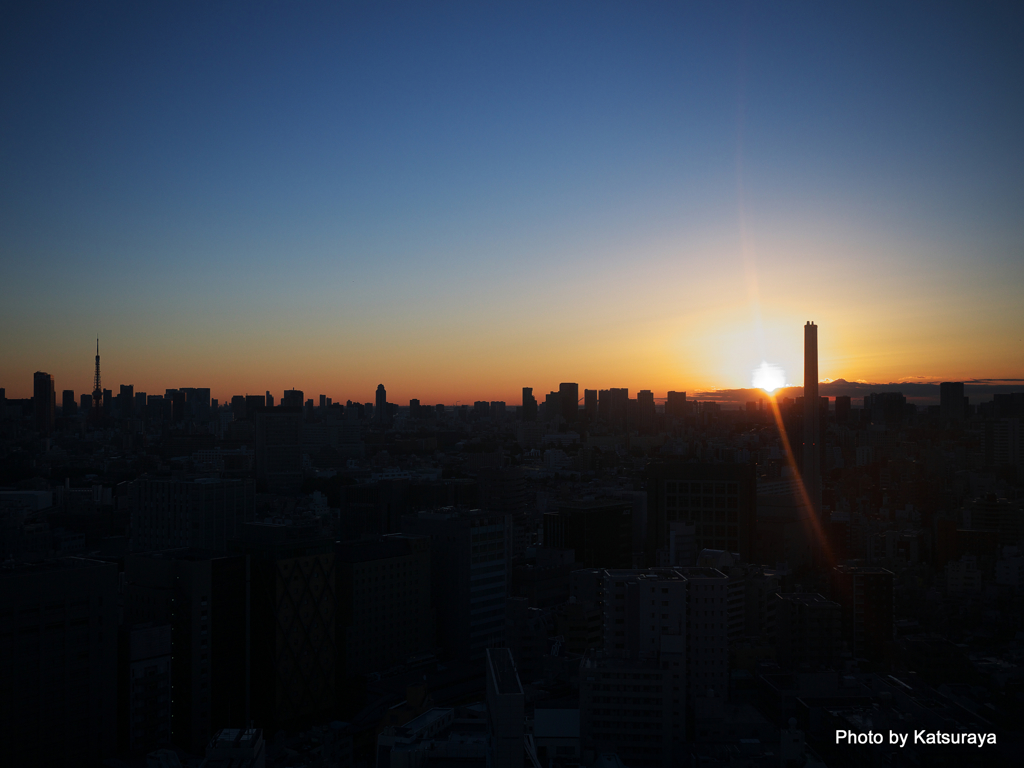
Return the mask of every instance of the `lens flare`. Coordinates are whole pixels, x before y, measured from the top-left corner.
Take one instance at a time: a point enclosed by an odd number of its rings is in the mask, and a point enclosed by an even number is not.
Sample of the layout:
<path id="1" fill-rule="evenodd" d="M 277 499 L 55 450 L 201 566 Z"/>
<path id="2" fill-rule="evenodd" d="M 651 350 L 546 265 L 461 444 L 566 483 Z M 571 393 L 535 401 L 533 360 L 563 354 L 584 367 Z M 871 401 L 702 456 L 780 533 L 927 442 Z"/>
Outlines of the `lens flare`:
<path id="1" fill-rule="evenodd" d="M 752 379 L 752 383 L 754 387 L 760 388 L 770 394 L 780 387 L 785 386 L 785 371 L 778 366 L 763 361 L 761 365 L 753 371 Z"/>

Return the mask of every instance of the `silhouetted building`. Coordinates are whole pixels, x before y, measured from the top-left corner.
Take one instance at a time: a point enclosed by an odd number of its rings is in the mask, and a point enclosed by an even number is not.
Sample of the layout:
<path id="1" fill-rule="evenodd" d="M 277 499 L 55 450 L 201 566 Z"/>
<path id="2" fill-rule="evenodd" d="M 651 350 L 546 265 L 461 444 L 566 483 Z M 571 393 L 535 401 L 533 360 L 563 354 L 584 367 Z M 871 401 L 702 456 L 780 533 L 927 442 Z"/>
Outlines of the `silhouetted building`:
<path id="1" fill-rule="evenodd" d="M 447 656 L 458 658 L 482 658 L 486 649 L 502 644 L 505 601 L 507 594 L 507 552 L 510 518 L 507 514 L 478 511 L 462 512 L 450 508 L 403 517 L 402 524 L 404 533 L 429 536 L 431 541 L 432 604 L 435 608 L 438 631 L 438 644 Z"/>
<path id="2" fill-rule="evenodd" d="M 281 407 L 296 408 L 302 409 L 304 401 L 304 393 L 300 390 L 290 389 L 292 390 L 284 390 L 281 402 Z M 268 407 L 271 407 L 268 402 Z"/>
<path id="3" fill-rule="evenodd" d="M 851 414 L 851 396 L 837 396 L 835 399 L 835 420 L 837 424 L 844 425 L 849 423 Z"/>
<path id="4" fill-rule="evenodd" d="M 673 738 L 685 742 L 685 701 L 674 703 L 672 672 L 655 659 L 618 658 L 595 653 L 585 657 L 580 669 L 580 737 L 584 764 L 591 764 L 598 755 L 614 753 L 630 768 L 668 768 L 673 765 Z"/>
<path id="5" fill-rule="evenodd" d="M 255 416 L 255 464 L 257 484 L 271 493 L 297 493 L 301 488 L 303 474 L 302 467 L 302 434 L 303 416 L 302 407 L 283 406 L 257 409 Z"/>
<path id="6" fill-rule="evenodd" d="M 632 564 L 632 517 L 633 509 L 631 503 L 611 500 L 598 500 L 562 504 L 557 511 L 545 513 L 543 517 L 544 543 L 545 548 L 574 550 L 576 563 L 582 568 L 629 568 Z"/>
<path id="7" fill-rule="evenodd" d="M 32 564 L 5 565 L 0 571 L 0 727 L 4 733 L 4 763 L 13 766 L 47 766 L 96 765 L 115 754 L 117 731 L 117 689 L 118 565 L 79 558 L 65 558 Z"/>
<path id="8" fill-rule="evenodd" d="M 667 395 L 665 410 L 666 417 L 677 418 L 682 418 L 688 415 L 687 393 L 670 391 Z"/>
<path id="9" fill-rule="evenodd" d="M 730 589 L 729 578 L 716 568 L 704 567 L 680 567 L 672 570 L 687 579 L 686 668 L 686 694 L 690 700 L 710 697 L 727 698 L 729 693 L 729 621 L 728 601 Z"/>
<path id="10" fill-rule="evenodd" d="M 533 422 L 537 420 L 537 410 L 538 406 L 536 398 L 533 396 L 531 387 L 523 387 L 522 392 L 522 420 L 528 422 Z"/>
<path id="11" fill-rule="evenodd" d="M 376 391 L 374 414 L 374 419 L 378 424 L 382 425 L 386 423 L 387 415 L 387 400 L 385 388 L 383 384 L 379 384 Z"/>
<path id="12" fill-rule="evenodd" d="M 849 566 L 841 565 L 835 567 L 831 574 L 831 597 L 842 606 L 842 626 L 843 636 L 855 657 L 877 662 L 883 658 L 887 644 L 893 640 L 894 616 L 894 574 L 884 568 L 865 566 Z"/>
<path id="13" fill-rule="evenodd" d="M 787 667 L 808 663 L 811 667 L 828 667 L 839 663 L 842 643 L 842 622 L 840 605 L 814 593 L 777 593 L 772 596 L 769 611 L 774 613 L 774 630 L 776 642 L 776 657 L 780 665 Z"/>
<path id="14" fill-rule="evenodd" d="M 252 480 L 224 480 L 209 478 L 190 480 L 144 476 L 130 483 L 127 494 L 131 517 L 131 551 L 142 552 L 190 547 L 223 552 L 227 550 L 229 540 L 241 536 L 242 524 L 253 519 L 255 512 L 255 492 Z"/>
<path id="15" fill-rule="evenodd" d="M 590 390 L 584 389 L 584 411 L 589 422 L 593 423 L 597 419 L 598 413 L 598 394 L 597 390 Z"/>
<path id="16" fill-rule="evenodd" d="M 653 392 L 646 390 L 640 390 L 637 396 L 638 420 L 638 429 L 643 434 L 649 434 L 654 431 L 655 425 L 656 412 Z"/>
<path id="17" fill-rule="evenodd" d="M 171 420 L 173 424 L 180 424 L 186 420 L 186 393 L 181 390 L 173 390 L 170 395 L 171 405 Z M 106 399 L 108 390 L 104 390 L 104 410 L 107 411 Z"/>
<path id="18" fill-rule="evenodd" d="M 547 394 L 543 406 L 543 420 L 546 422 L 556 422 L 560 419 L 564 419 L 563 412 L 564 409 L 562 399 L 559 393 L 554 391 Z"/>
<path id="19" fill-rule="evenodd" d="M 126 622 L 169 626 L 174 653 L 171 668 L 173 691 L 171 740 L 177 747 L 199 754 L 213 733 L 231 723 L 245 721 L 247 713 L 247 656 L 246 557 L 235 554 L 222 554 L 196 549 L 176 549 L 160 552 L 130 554 L 125 558 L 124 581 L 124 610 Z"/>
<path id="20" fill-rule="evenodd" d="M 140 754 L 171 745 L 172 715 L 172 634 L 171 625 L 146 623 L 129 626 L 124 632 L 124 677 L 120 695 L 124 699 L 123 714 L 126 747 L 131 753 Z"/>
<path id="21" fill-rule="evenodd" d="M 782 483 L 780 487 L 761 487 L 757 496 L 756 509 L 755 547 L 750 561 L 762 563 L 786 563 L 790 568 L 799 569 L 822 562 L 826 553 L 825 542 L 816 535 L 824 529 L 815 523 L 813 510 L 800 490 L 796 482 L 788 484 Z"/>
<path id="22" fill-rule="evenodd" d="M 251 690 L 251 717 L 254 722 L 273 727 L 290 720 L 316 716 L 334 704 L 336 679 L 335 610 L 335 572 L 333 542 L 318 537 L 313 529 L 292 525 L 246 523 L 242 539 L 232 547 L 250 557 L 250 600 Z"/>
<path id="23" fill-rule="evenodd" d="M 119 389 L 119 393 L 117 397 L 118 401 L 118 410 L 121 418 L 127 419 L 134 417 L 134 389 L 133 385 L 120 385 Z"/>
<path id="24" fill-rule="evenodd" d="M 818 388 L 818 347 L 817 326 L 808 320 L 804 328 L 804 385 L 803 389 L 804 407 L 804 429 L 802 459 L 802 474 L 804 485 L 814 513 L 820 513 L 821 497 L 821 445 L 822 435 Z"/>
<path id="25" fill-rule="evenodd" d="M 634 658 L 659 655 L 662 650 L 662 636 L 666 637 L 683 653 L 687 628 L 687 580 L 674 570 L 668 569 L 635 570 L 629 569 L 605 569 L 602 580 L 604 613 L 603 642 L 605 651 Z M 685 681 L 681 688 L 685 692 Z"/>
<path id="26" fill-rule="evenodd" d="M 905 396 L 900 392 L 885 392 L 881 393 L 872 393 L 864 397 L 864 408 L 867 416 L 873 424 L 893 427 L 903 423 L 906 417 L 907 405 Z"/>
<path id="27" fill-rule="evenodd" d="M 253 418 L 258 408 L 266 408 L 266 399 L 265 395 L 245 395 L 245 415 L 249 418 Z"/>
<path id="28" fill-rule="evenodd" d="M 64 390 L 62 394 L 62 416 L 65 418 L 69 418 L 75 416 L 78 410 L 78 404 L 75 398 L 75 394 L 73 390 Z"/>
<path id="29" fill-rule="evenodd" d="M 50 374 L 43 372 L 35 372 L 33 386 L 33 402 L 36 430 L 45 435 L 49 435 L 53 432 L 55 416 L 55 394 L 53 378 Z"/>
<path id="30" fill-rule="evenodd" d="M 567 423 L 572 424 L 577 421 L 579 396 L 578 391 L 578 384 L 574 383 L 560 383 L 558 393 L 562 406 L 562 415 Z"/>
<path id="31" fill-rule="evenodd" d="M 669 525 L 674 522 L 692 523 L 695 527 L 694 546 L 697 552 L 703 549 L 717 549 L 739 553 L 743 560 L 752 561 L 756 518 L 756 477 L 753 465 L 693 463 L 678 461 L 666 461 L 653 464 L 648 469 L 648 509 L 646 557 L 648 563 L 657 562 L 657 553 L 669 547 Z"/>
<path id="32" fill-rule="evenodd" d="M 524 764 L 524 715 L 525 695 L 509 648 L 488 648 L 486 652 L 487 675 L 486 682 L 486 695 L 490 758 L 486 763 L 495 768 L 521 768 Z"/>
<path id="33" fill-rule="evenodd" d="M 338 661 L 339 676 L 353 676 L 385 671 L 420 655 L 434 653 L 436 629 L 431 601 L 431 556 L 430 539 L 425 536 L 396 534 L 369 541 L 339 542 L 335 545 Z"/>
<path id="34" fill-rule="evenodd" d="M 941 382 L 940 387 L 940 417 L 945 424 L 962 424 L 965 419 L 966 407 L 963 382 Z"/>

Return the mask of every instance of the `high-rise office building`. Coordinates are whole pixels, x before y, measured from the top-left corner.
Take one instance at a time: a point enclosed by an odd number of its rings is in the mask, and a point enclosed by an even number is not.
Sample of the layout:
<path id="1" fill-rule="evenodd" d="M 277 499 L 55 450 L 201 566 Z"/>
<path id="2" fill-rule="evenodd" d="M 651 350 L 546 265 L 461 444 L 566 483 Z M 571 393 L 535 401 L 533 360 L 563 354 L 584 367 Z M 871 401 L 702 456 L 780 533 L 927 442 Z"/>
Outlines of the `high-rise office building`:
<path id="1" fill-rule="evenodd" d="M 609 422 L 611 427 L 615 430 L 622 431 L 626 429 L 627 423 L 627 415 L 629 404 L 628 388 L 613 388 L 609 390 L 610 400 L 610 407 Z"/>
<path id="2" fill-rule="evenodd" d="M 776 644 L 776 658 L 783 667 L 806 663 L 815 666 L 832 666 L 839 661 L 841 649 L 841 606 L 819 594 L 811 593 L 776 593 L 770 597 L 769 610 L 772 614 L 770 632 L 774 633 Z"/>
<path id="3" fill-rule="evenodd" d="M 805 488 L 815 515 L 820 514 L 821 496 L 821 469 L 820 465 L 821 439 L 821 423 L 818 388 L 818 345 L 817 326 L 809 320 L 804 327 L 804 436 L 802 456 L 802 475 Z"/>
<path id="4" fill-rule="evenodd" d="M 489 740 L 487 765 L 497 768 L 522 768 L 524 764 L 524 712 L 525 696 L 512 655 L 508 648 L 489 648 L 486 652 L 487 675 L 486 684 L 487 719 Z"/>
<path id="5" fill-rule="evenodd" d="M 134 414 L 134 389 L 133 385 L 120 385 L 119 389 L 119 393 L 117 397 L 118 401 L 118 408 L 121 418 L 132 418 Z"/>
<path id="6" fill-rule="evenodd" d="M 562 398 L 558 392 L 552 391 L 547 394 L 543 406 L 544 411 L 543 416 L 545 422 L 556 422 L 560 419 L 564 419 Z"/>
<path id="7" fill-rule="evenodd" d="M 4 735 L 4 764 L 12 766 L 46 766 L 97 765 L 115 754 L 117 731 L 117 688 L 118 565 L 79 558 L 64 558 L 31 564 L 9 564 L 0 569 L 0 731 Z"/>
<path id="8" fill-rule="evenodd" d="M 383 384 L 379 384 L 376 390 L 374 413 L 374 419 L 377 424 L 382 425 L 386 423 L 387 417 L 387 399 L 386 390 Z"/>
<path id="9" fill-rule="evenodd" d="M 891 428 L 899 426 L 905 419 L 907 414 L 907 405 L 906 398 L 902 392 L 893 392 L 871 393 L 864 397 L 864 407 L 866 416 L 874 425 L 884 425 Z"/>
<path id="10" fill-rule="evenodd" d="M 404 533 L 429 536 L 431 541 L 432 603 L 437 611 L 438 643 L 446 655 L 457 658 L 482 658 L 487 648 L 499 646 L 503 641 L 505 601 L 508 593 L 508 571 L 507 552 L 511 517 L 507 514 L 478 511 L 462 512 L 448 508 L 402 517 Z"/>
<path id="11" fill-rule="evenodd" d="M 251 711 L 252 721 L 273 727 L 293 719 L 317 716 L 335 703 L 336 677 L 335 606 L 335 566 L 333 541 L 319 537 L 314 527 L 260 523 L 246 523 L 241 541 L 232 543 L 233 549 L 250 557 L 250 595 Z"/>
<path id="12" fill-rule="evenodd" d="M 714 696 L 727 699 L 729 691 L 728 618 L 729 578 L 715 567 L 676 567 L 674 571 L 687 579 L 687 619 L 686 630 L 687 696 L 691 699 Z"/>
<path id="13" fill-rule="evenodd" d="M 266 407 L 274 407 L 274 397 L 268 389 L 265 394 L 265 403 Z"/>
<path id="14" fill-rule="evenodd" d="M 962 424 L 965 418 L 966 409 L 965 405 L 964 386 L 963 382 L 941 382 L 940 387 L 940 417 L 945 424 Z"/>
<path id="15" fill-rule="evenodd" d="M 559 386 L 559 395 L 562 405 L 562 415 L 567 423 L 573 424 L 577 421 L 578 413 L 579 388 L 577 383 L 561 383 Z"/>
<path id="16" fill-rule="evenodd" d="M 292 390 L 284 390 L 281 402 L 281 406 L 286 407 L 293 407 L 302 408 L 304 400 L 304 393 L 300 390 L 290 389 Z M 270 407 L 268 402 L 267 407 Z"/>
<path id="17" fill-rule="evenodd" d="M 171 746 L 172 726 L 172 633 L 170 624 L 143 623 L 125 627 L 122 633 L 122 678 L 120 695 L 126 704 L 122 717 L 124 740 L 123 746 L 135 754 L 143 754 L 155 749 Z"/>
<path id="18" fill-rule="evenodd" d="M 655 427 L 656 411 L 653 392 L 648 390 L 640 390 L 637 396 L 638 418 L 638 427 L 640 432 L 644 434 L 649 434 L 653 432 Z"/>
<path id="19" fill-rule="evenodd" d="M 522 408 L 521 417 L 522 421 L 533 422 L 537 420 L 537 416 L 538 404 L 536 398 L 532 395 L 533 390 L 532 387 L 523 387 L 522 392 Z"/>
<path id="20" fill-rule="evenodd" d="M 425 536 L 394 534 L 371 540 L 335 543 L 338 661 L 338 675 L 347 677 L 383 671 L 406 662 L 412 656 L 434 652 L 436 633 L 431 597 L 431 556 L 430 539 Z"/>
<path id="21" fill-rule="evenodd" d="M 831 571 L 831 598 L 842 607 L 842 625 L 843 637 L 854 657 L 877 661 L 883 659 L 887 644 L 892 642 L 894 626 L 894 576 L 892 572 L 880 567 L 838 565 Z"/>
<path id="22" fill-rule="evenodd" d="M 632 544 L 633 508 L 630 502 L 608 499 L 560 504 L 557 511 L 545 513 L 543 517 L 544 547 L 549 548 L 574 550 L 575 562 L 586 568 L 627 568 L 632 566 Z"/>
<path id="23" fill-rule="evenodd" d="M 159 552 L 129 554 L 124 560 L 124 609 L 126 621 L 131 624 L 144 622 L 169 626 L 174 650 L 171 673 L 174 696 L 171 706 L 173 743 L 182 749 L 198 754 L 215 731 L 232 723 L 242 723 L 246 717 L 246 560 L 245 556 L 194 549 L 175 549 Z"/>
<path id="24" fill-rule="evenodd" d="M 171 404 L 171 421 L 175 424 L 180 424 L 184 422 L 186 418 L 186 392 L 179 389 L 173 390 L 170 396 Z M 104 402 L 104 410 L 107 411 L 106 402 Z M 104 390 L 104 395 L 106 399 L 107 390 Z"/>
<path id="25" fill-rule="evenodd" d="M 302 483 L 302 450 L 301 446 L 303 417 L 303 408 L 282 405 L 274 408 L 257 408 L 255 415 L 255 464 L 257 484 L 271 493 L 290 493 L 300 491 Z"/>
<path id="26" fill-rule="evenodd" d="M 665 410 L 666 417 L 673 418 L 682 418 L 686 416 L 687 410 L 687 392 L 682 392 L 668 391 L 667 396 Z"/>
<path id="27" fill-rule="evenodd" d="M 228 541 L 241 535 L 242 524 L 253 519 L 255 512 L 255 494 L 252 480 L 222 480 L 208 477 L 190 480 L 144 476 L 130 483 L 128 491 L 131 525 L 131 552 L 145 552 L 187 547 L 226 552 Z"/>
<path id="28" fill-rule="evenodd" d="M 668 554 L 670 525 L 677 522 L 692 523 L 695 527 L 693 545 L 696 551 L 715 549 L 738 553 L 744 561 L 752 561 L 756 520 L 756 474 L 753 465 L 692 463 L 677 461 L 665 461 L 652 464 L 648 470 L 648 517 L 646 531 L 645 559 L 650 565 L 657 562 L 658 553 Z"/>
<path id="29" fill-rule="evenodd" d="M 844 425 L 848 423 L 851 415 L 851 396 L 837 396 L 835 399 L 835 420 L 837 424 Z"/>
<path id="30" fill-rule="evenodd" d="M 596 421 L 598 414 L 598 391 L 594 390 L 584 389 L 584 410 L 587 420 L 591 423 Z"/>
<path id="31" fill-rule="evenodd" d="M 66 418 L 76 415 L 78 408 L 78 404 L 75 398 L 75 394 L 73 390 L 64 390 L 62 394 L 62 416 Z"/>
<path id="32" fill-rule="evenodd" d="M 673 704 L 673 669 L 667 669 L 655 658 L 625 658 L 594 653 L 583 659 L 580 669 L 579 735 L 585 765 L 601 755 L 604 766 L 616 764 L 603 756 L 613 754 L 619 757 L 617 764 L 646 768 L 667 768 L 675 764 L 673 741 L 685 741 L 685 703 Z"/>
<path id="33" fill-rule="evenodd" d="M 246 394 L 244 402 L 244 412 L 248 418 L 253 418 L 257 409 L 266 407 L 266 400 L 265 395 L 250 395 Z"/>
<path id="34" fill-rule="evenodd" d="M 33 401 L 36 430 L 45 435 L 52 433 L 54 427 L 55 413 L 55 394 L 53 377 L 47 373 L 38 371 L 34 374 L 33 389 Z"/>

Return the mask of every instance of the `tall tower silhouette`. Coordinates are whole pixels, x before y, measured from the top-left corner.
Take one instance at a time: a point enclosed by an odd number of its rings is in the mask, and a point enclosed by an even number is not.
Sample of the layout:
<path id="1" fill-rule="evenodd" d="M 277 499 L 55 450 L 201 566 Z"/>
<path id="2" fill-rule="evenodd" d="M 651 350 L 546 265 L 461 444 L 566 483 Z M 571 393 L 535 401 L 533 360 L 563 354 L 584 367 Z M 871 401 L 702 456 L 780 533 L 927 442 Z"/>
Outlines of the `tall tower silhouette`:
<path id="1" fill-rule="evenodd" d="M 386 390 L 383 384 L 379 384 L 376 391 L 375 407 L 373 416 L 375 421 L 379 424 L 385 424 L 387 420 L 386 416 L 387 404 Z"/>
<path id="2" fill-rule="evenodd" d="M 818 389 L 818 357 L 817 326 L 808 320 L 804 328 L 804 433 L 802 462 L 804 486 L 815 514 L 820 513 L 821 497 L 821 483 L 820 450 L 821 440 L 820 407 Z"/>
<path id="3" fill-rule="evenodd" d="M 93 398 L 93 413 L 98 416 L 101 413 L 103 393 L 101 383 L 99 344 L 97 336 L 96 346 L 94 384 L 92 396 Z"/>

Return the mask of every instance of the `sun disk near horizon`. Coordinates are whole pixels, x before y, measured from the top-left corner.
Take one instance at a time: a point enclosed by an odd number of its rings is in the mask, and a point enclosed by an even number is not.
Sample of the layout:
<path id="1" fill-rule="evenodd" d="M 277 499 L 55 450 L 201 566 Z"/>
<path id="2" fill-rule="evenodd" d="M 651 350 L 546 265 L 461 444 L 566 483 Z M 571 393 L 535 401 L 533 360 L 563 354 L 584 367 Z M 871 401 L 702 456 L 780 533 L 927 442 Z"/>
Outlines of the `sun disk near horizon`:
<path id="1" fill-rule="evenodd" d="M 785 385 L 785 372 L 781 367 L 762 361 L 761 365 L 752 372 L 752 383 L 754 387 L 763 389 L 766 393 L 771 394 L 777 389 Z"/>

